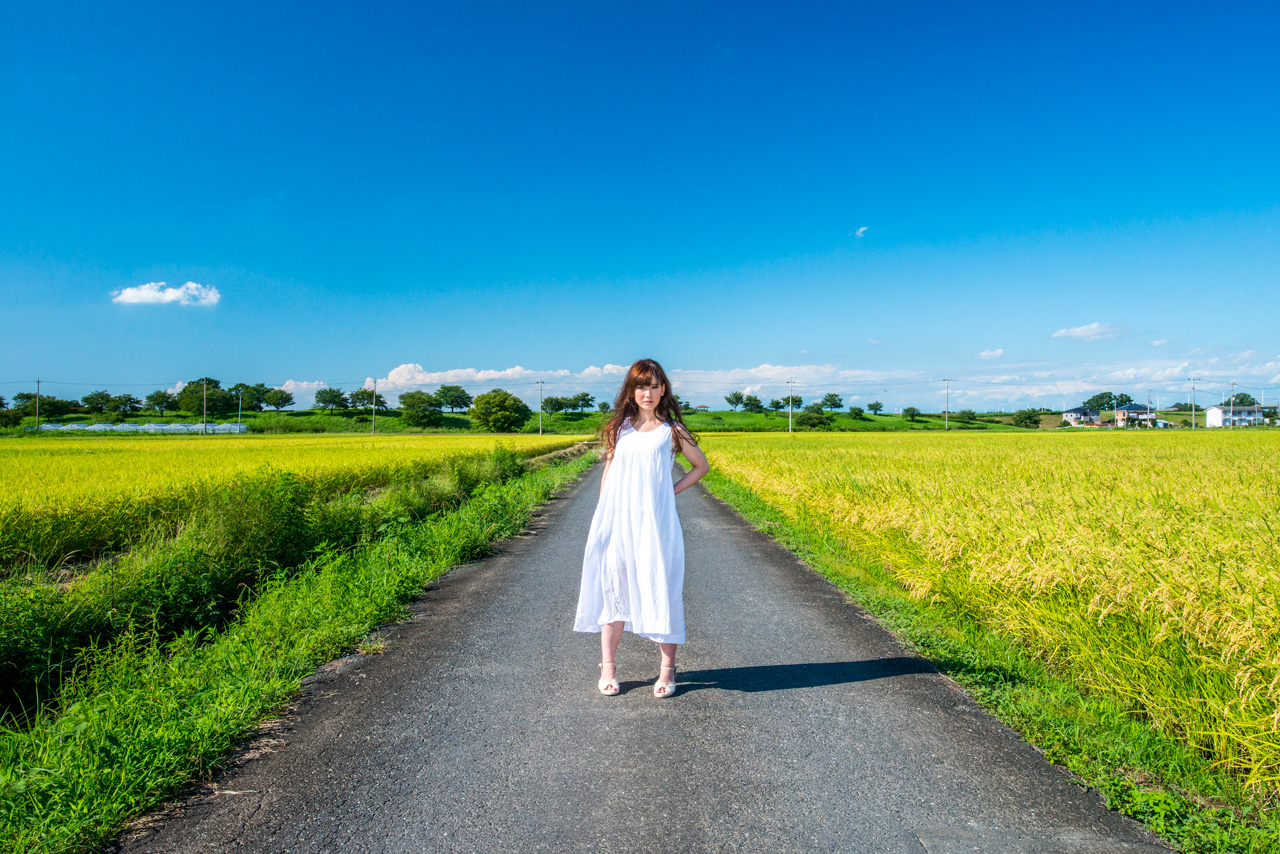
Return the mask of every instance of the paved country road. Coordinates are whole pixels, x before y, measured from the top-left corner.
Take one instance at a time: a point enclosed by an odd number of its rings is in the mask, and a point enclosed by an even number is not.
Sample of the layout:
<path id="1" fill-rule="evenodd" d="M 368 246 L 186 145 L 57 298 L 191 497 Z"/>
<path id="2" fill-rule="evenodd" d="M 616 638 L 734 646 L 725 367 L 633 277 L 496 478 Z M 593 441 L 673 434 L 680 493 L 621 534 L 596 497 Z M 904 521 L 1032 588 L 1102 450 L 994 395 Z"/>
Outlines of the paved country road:
<path id="1" fill-rule="evenodd" d="M 602 466 L 551 502 L 525 535 L 503 542 L 493 557 L 450 573 L 415 602 L 413 619 L 384 630 L 388 652 L 335 661 L 318 672 L 295 707 L 213 782 L 142 822 L 110 850 L 121 852 L 902 852 L 937 854 L 960 852 L 1151 852 L 1164 850 L 1142 827 L 1106 808 L 923 661 L 906 652 L 841 593 L 698 486 L 677 498 L 687 546 L 686 607 L 688 642 L 680 651 L 679 693 L 667 700 L 652 697 L 659 655 L 653 643 L 626 635 L 618 656 L 622 695 L 607 699 L 596 692 L 598 637 L 571 632 L 580 565 Z"/>

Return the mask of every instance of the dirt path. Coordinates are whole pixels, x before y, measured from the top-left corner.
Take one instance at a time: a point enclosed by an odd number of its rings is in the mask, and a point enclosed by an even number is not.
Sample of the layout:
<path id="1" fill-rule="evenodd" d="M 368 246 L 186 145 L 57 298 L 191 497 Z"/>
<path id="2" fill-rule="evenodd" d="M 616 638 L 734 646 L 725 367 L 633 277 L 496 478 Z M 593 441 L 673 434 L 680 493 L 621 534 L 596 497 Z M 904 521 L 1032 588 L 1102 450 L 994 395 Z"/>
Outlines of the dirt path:
<path id="1" fill-rule="evenodd" d="M 688 643 L 680 652 L 679 695 L 667 701 L 653 698 L 657 647 L 627 635 L 618 657 L 623 694 L 609 699 L 596 693 L 598 639 L 571 631 L 582 552 L 598 489 L 599 466 L 549 506 L 527 535 L 504 542 L 496 556 L 448 575 L 414 604 L 415 619 L 386 630 L 389 652 L 337 661 L 319 672 L 294 710 L 229 771 L 134 831 L 111 850 L 123 852 L 723 852 L 1064 852 L 1096 854 L 1163 850 L 1142 827 L 1110 811 L 921 660 L 911 656 L 830 585 L 697 486 L 677 498 L 686 539 Z"/>

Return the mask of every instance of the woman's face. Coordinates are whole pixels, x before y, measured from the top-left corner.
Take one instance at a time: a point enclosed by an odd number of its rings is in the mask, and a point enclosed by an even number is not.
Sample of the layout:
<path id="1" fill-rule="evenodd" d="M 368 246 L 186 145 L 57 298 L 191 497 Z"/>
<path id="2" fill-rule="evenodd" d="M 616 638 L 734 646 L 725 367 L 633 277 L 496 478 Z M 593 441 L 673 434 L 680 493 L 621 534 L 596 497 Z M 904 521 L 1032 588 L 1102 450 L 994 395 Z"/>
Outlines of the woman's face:
<path id="1" fill-rule="evenodd" d="M 635 388 L 634 396 L 635 401 L 643 412 L 652 413 L 665 392 L 665 387 L 661 384 L 656 384 L 649 385 L 640 385 Z"/>

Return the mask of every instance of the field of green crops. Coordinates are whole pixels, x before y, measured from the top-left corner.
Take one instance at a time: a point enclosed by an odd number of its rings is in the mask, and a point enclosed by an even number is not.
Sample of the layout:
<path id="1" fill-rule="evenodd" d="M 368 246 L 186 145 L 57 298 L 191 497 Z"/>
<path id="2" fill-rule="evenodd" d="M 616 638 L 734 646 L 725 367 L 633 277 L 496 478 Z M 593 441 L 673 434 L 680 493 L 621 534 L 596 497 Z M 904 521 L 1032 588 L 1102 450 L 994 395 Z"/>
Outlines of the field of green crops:
<path id="1" fill-rule="evenodd" d="M 447 457 L 505 446 L 523 457 L 571 445 L 579 437 L 522 435 L 494 436 L 445 434 L 343 435 L 247 435 L 243 436 L 69 437 L 45 442 L 0 442 L 0 578 L 24 567 L 53 567 L 129 547 L 158 525 L 171 529 L 236 478 L 267 468 L 296 475 L 320 494 L 340 494 L 355 489 L 380 486 L 399 475 L 411 475 L 415 468 Z"/>
<path id="2" fill-rule="evenodd" d="M 836 548 L 877 559 L 911 595 L 959 610 L 1024 647 L 1087 692 L 1114 698 L 1161 732 L 1191 745 L 1272 802 L 1280 788 L 1280 442 L 1280 434 L 1269 431 L 1060 434 L 706 434 L 702 440 L 714 471 L 749 489 L 785 516 L 824 533 Z"/>

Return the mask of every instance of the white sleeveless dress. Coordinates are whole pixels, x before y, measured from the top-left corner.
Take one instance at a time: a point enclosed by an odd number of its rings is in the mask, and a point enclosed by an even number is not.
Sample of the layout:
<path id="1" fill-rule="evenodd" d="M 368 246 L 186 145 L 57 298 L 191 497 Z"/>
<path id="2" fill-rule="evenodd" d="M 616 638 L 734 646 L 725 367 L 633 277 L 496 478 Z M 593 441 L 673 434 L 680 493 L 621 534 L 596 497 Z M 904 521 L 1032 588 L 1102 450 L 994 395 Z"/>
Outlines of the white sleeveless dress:
<path id="1" fill-rule="evenodd" d="M 586 547 L 574 631 L 598 633 L 605 624 L 624 620 L 626 630 L 654 641 L 681 644 L 686 642 L 682 598 L 684 574 L 684 547 L 682 531 L 676 511 L 672 475 L 674 458 L 672 428 L 668 423 L 646 432 L 636 432 L 627 420 L 620 431 L 599 502 L 595 510 Z"/>

